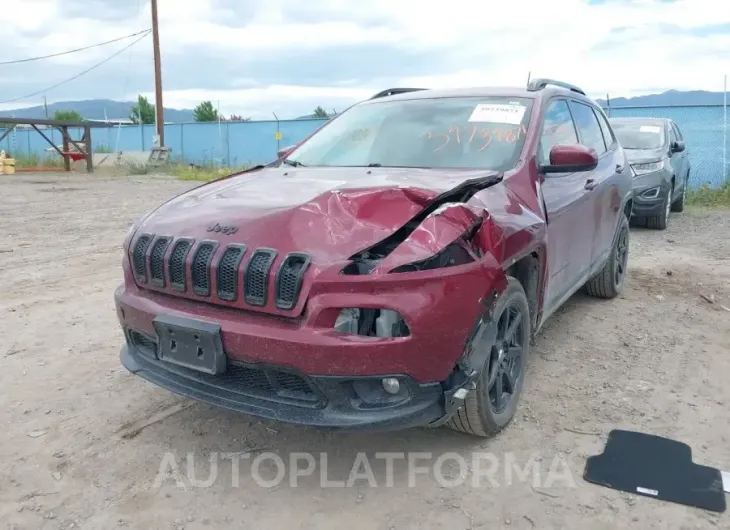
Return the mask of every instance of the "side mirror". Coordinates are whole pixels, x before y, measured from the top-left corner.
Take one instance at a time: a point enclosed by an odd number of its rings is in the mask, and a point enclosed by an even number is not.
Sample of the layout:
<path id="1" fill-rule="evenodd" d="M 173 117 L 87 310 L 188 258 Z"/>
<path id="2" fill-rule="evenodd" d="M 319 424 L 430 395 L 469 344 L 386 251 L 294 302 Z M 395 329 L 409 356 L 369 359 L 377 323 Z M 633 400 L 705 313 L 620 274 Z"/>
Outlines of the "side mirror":
<path id="1" fill-rule="evenodd" d="M 285 147 L 277 151 L 277 155 L 278 159 L 282 159 L 288 156 L 288 154 L 292 152 L 295 148 L 297 146 L 293 145 L 292 145 Z"/>
<path id="2" fill-rule="evenodd" d="M 685 149 L 685 143 L 682 141 L 674 141 L 671 147 L 672 152 L 679 153 L 679 152 L 683 152 Z"/>
<path id="3" fill-rule="evenodd" d="M 541 166 L 540 171 L 545 174 L 554 173 L 570 173 L 588 171 L 595 169 L 598 163 L 597 153 L 594 149 L 578 144 L 566 144 L 564 145 L 554 145 L 550 151 L 550 164 Z"/>

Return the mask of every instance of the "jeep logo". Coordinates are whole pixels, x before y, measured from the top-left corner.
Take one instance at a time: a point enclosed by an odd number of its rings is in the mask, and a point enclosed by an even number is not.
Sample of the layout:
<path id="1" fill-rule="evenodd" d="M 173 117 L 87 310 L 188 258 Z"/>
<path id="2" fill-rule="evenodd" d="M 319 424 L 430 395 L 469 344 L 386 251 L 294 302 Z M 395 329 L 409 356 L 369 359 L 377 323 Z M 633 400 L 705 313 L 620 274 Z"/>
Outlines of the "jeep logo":
<path id="1" fill-rule="evenodd" d="M 208 227 L 207 231 L 210 232 L 222 233 L 227 235 L 231 235 L 237 232 L 238 228 L 234 226 L 223 226 L 217 223 Z"/>

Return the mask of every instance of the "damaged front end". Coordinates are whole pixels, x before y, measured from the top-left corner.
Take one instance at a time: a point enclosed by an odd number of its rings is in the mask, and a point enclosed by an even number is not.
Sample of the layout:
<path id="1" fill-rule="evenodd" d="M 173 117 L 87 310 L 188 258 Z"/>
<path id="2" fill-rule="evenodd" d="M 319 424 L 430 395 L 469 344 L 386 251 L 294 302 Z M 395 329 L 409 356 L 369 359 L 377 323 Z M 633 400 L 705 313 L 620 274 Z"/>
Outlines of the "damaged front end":
<path id="1" fill-rule="evenodd" d="M 363 275 L 396 274 L 432 271 L 473 263 L 483 259 L 499 242 L 500 229 L 492 223 L 484 204 L 468 204 L 478 192 L 502 181 L 502 173 L 467 181 L 437 197 L 401 228 L 385 239 L 350 257 L 351 261 L 341 272 L 345 275 Z M 435 427 L 444 424 L 461 408 L 468 393 L 475 388 L 480 372 L 488 363 L 489 349 L 478 345 L 493 344 L 497 334 L 497 325 L 493 317 L 496 301 L 507 283 L 503 277 L 480 301 L 481 312 L 464 345 L 464 353 L 447 379 L 441 382 L 444 398 L 444 415 L 428 425 Z M 408 326 L 399 313 L 391 310 L 345 309 L 340 314 L 335 327 L 340 331 L 370 336 L 387 337 L 403 337 L 409 334 Z M 490 267 L 497 263 L 492 261 Z"/>

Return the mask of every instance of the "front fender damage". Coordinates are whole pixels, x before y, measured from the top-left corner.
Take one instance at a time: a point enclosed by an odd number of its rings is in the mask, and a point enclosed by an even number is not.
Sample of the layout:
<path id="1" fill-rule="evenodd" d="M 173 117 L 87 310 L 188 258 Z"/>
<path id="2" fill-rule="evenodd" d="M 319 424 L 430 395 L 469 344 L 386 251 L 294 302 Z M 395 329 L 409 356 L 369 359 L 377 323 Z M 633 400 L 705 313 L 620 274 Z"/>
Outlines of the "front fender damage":
<path id="1" fill-rule="evenodd" d="M 490 250 L 488 233 L 493 236 L 493 231 L 482 230 L 486 223 L 494 228 L 486 208 L 473 196 L 479 191 L 492 186 L 502 180 L 502 174 L 491 174 L 481 178 L 469 180 L 435 198 L 398 230 L 376 244 L 357 253 L 350 258 L 351 263 L 343 270 L 344 274 L 358 275 L 395 273 L 447 267 L 475 261 L 481 258 Z"/>

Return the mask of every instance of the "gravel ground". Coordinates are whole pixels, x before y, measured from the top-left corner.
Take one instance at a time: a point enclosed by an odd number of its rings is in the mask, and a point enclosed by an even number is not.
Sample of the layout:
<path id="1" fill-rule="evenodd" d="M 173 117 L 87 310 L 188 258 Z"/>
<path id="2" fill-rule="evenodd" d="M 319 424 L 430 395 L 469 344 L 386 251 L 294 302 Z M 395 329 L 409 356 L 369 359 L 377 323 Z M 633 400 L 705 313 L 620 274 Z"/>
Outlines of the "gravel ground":
<path id="1" fill-rule="evenodd" d="M 730 303 L 730 211 L 674 213 L 666 232 L 632 229 L 629 281 L 620 298 L 606 302 L 578 294 L 545 325 L 532 352 L 522 401 L 514 422 L 497 438 L 485 441 L 443 429 L 419 429 L 390 433 L 347 434 L 260 421 L 183 399 L 127 373 L 117 361 L 122 340 L 111 298 L 121 279 L 121 240 L 137 215 L 193 184 L 160 178 L 92 178 L 49 173 L 0 178 L 0 524 L 7 528 L 300 528 L 304 529 L 479 528 L 547 529 L 552 528 L 730 528 L 730 517 L 586 484 L 581 477 L 586 457 L 600 452 L 610 429 L 627 428 L 671 437 L 691 445 L 695 462 L 730 470 L 730 316 Z M 394 460 L 389 482 L 381 452 L 422 454 L 428 471 L 410 478 L 404 460 Z M 321 480 L 347 480 L 359 453 L 366 454 L 376 485 L 363 478 L 345 487 L 324 487 Z M 314 454 L 316 471 L 292 484 L 290 453 L 307 452 Z M 491 482 L 475 473 L 474 454 L 491 458 L 499 467 Z M 277 483 L 274 458 L 271 452 L 284 459 L 286 478 Z M 159 470 L 180 469 L 180 481 L 160 480 Z M 466 462 L 466 480 L 460 481 L 459 456 Z M 513 462 L 528 479 L 511 472 Z M 450 452 L 443 467 L 435 459 Z"/>

